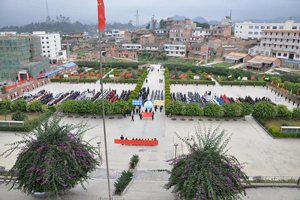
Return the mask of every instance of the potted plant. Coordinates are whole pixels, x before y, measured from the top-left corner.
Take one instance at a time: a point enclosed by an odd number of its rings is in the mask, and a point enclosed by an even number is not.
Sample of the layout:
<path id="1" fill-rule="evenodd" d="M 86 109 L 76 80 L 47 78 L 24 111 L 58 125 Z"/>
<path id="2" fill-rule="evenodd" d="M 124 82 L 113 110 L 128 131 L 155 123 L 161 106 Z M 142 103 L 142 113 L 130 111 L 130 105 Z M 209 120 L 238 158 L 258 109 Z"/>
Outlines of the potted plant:
<path id="1" fill-rule="evenodd" d="M 55 116 L 51 119 L 47 119 L 32 132 L 22 135 L 22 140 L 11 144 L 12 147 L 0 155 L 9 156 L 14 150 L 20 150 L 16 161 L 11 170 L 11 177 L 7 184 L 12 183 L 11 189 L 18 189 L 27 194 L 33 194 L 39 197 L 42 197 L 54 195 L 58 196 L 61 193 L 66 192 L 75 187 L 78 183 L 82 183 L 89 178 L 89 173 L 95 170 L 98 162 L 94 156 L 97 152 L 95 147 L 83 140 L 83 135 L 89 128 L 86 123 L 81 123 L 76 125 L 64 124 L 61 122 L 61 118 Z M 16 176 L 15 180 L 11 179 Z"/>

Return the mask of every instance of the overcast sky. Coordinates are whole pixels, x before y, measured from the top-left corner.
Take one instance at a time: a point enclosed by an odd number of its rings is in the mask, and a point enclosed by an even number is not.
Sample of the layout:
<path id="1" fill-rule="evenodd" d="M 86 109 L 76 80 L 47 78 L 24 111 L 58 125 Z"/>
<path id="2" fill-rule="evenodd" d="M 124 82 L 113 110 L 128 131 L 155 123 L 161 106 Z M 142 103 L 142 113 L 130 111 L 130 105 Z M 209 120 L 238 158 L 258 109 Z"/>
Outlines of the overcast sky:
<path id="1" fill-rule="evenodd" d="M 135 11 L 139 9 L 140 19 L 140 25 L 148 22 L 154 13 L 156 19 L 165 19 L 169 16 L 179 15 L 183 15 L 192 19 L 198 16 L 201 16 L 208 20 L 220 20 L 232 10 L 233 14 L 233 20 L 254 19 L 272 19 L 278 17 L 283 17 L 287 18 L 291 16 L 300 16 L 300 0 L 104 0 L 106 11 L 107 22 L 121 22 L 126 23 L 131 19 L 135 25 Z M 0 27 L 8 25 L 22 25 L 34 22 L 41 22 L 46 20 L 46 0 L 0 0 Z M 72 22 L 78 21 L 91 24 L 97 22 L 97 0 L 48 0 L 49 10 L 51 18 L 54 19 L 56 15 L 61 14 L 70 17 Z"/>

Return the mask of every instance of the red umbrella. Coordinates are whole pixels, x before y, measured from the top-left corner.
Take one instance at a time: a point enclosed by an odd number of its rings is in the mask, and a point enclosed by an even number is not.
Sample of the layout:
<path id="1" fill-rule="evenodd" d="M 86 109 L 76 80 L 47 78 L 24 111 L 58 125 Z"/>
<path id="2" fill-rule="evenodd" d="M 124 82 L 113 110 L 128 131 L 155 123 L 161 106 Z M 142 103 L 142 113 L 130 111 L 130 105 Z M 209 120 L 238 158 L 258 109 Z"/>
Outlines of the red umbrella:
<path id="1" fill-rule="evenodd" d="M 177 75 L 174 75 L 170 78 L 174 79 L 176 76 Z"/>
<path id="2" fill-rule="evenodd" d="M 85 77 L 89 76 L 88 72 L 87 74 L 86 72 Z"/>
<path id="3" fill-rule="evenodd" d="M 273 85 L 274 82 L 272 80 L 270 84 Z"/>

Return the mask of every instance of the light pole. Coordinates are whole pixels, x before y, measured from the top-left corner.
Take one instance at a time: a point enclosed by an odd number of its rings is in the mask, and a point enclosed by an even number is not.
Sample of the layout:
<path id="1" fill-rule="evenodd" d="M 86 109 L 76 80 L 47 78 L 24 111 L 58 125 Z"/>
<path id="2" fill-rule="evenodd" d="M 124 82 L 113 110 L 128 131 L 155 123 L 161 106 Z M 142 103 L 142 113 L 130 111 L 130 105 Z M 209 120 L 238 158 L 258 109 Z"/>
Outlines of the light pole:
<path id="1" fill-rule="evenodd" d="M 177 155 L 177 150 L 178 144 L 176 143 L 174 144 L 175 150 L 175 160 Z"/>

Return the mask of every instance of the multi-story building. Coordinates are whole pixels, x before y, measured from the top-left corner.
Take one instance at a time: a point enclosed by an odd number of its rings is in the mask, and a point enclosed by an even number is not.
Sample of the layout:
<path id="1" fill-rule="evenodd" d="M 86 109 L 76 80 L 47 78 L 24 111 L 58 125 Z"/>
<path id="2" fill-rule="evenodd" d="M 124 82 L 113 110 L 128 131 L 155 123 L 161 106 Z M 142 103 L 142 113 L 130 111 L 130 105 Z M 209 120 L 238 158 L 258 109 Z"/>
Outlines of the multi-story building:
<path id="1" fill-rule="evenodd" d="M 154 43 L 155 42 L 155 38 L 153 34 L 148 34 L 146 35 L 142 35 L 140 38 L 140 43 L 143 44 Z"/>
<path id="2" fill-rule="evenodd" d="M 163 51 L 163 49 L 164 49 L 162 44 L 158 43 L 150 43 L 146 44 L 143 44 L 142 46 L 142 50 L 145 51 L 151 52 L 156 51 Z"/>
<path id="3" fill-rule="evenodd" d="M 204 37 L 208 37 L 212 35 L 212 30 L 210 29 L 203 29 L 202 27 L 199 27 L 195 28 L 192 32 L 192 37 L 198 37 L 196 36 L 200 37 L 198 36 Z"/>
<path id="4" fill-rule="evenodd" d="M 120 35 L 120 30 L 116 29 L 112 29 L 112 30 L 109 29 L 105 31 L 104 34 L 105 36 L 110 37 L 119 37 Z"/>
<path id="5" fill-rule="evenodd" d="M 140 44 L 122 44 L 122 49 L 133 50 L 140 50 L 142 47 L 142 45 Z"/>
<path id="6" fill-rule="evenodd" d="M 61 41 L 60 34 L 58 33 L 47 33 L 44 31 L 36 31 L 32 33 L 34 34 L 32 35 L 36 35 L 40 37 L 41 41 L 42 52 L 44 57 L 48 57 L 50 61 L 50 63 L 55 64 L 60 64 L 65 60 L 67 59 L 66 52 L 65 50 L 61 50 Z"/>
<path id="7" fill-rule="evenodd" d="M 236 23 L 235 25 L 235 29 L 234 33 L 235 37 L 245 39 L 260 39 L 263 33 L 262 31 L 265 30 L 300 30 L 300 23 L 295 23 L 294 20 L 288 20 L 284 23 L 253 23 L 249 21 L 245 21 L 241 23 Z"/>
<path id="8" fill-rule="evenodd" d="M 38 74 L 48 71 L 50 67 L 48 58 L 44 58 L 42 55 L 41 41 L 39 37 L 35 36 L 4 36 L 0 38 L 0 81 L 6 81 L 27 80 L 31 77 L 36 78 Z"/>
<path id="9" fill-rule="evenodd" d="M 283 59 L 295 60 L 300 61 L 300 30 L 263 30 L 262 32 L 260 45 L 249 49 L 248 53 L 252 55 L 256 55 L 256 54 L 275 57 Z"/>
<path id="10" fill-rule="evenodd" d="M 165 51 L 167 56 L 180 57 L 185 57 L 186 53 L 186 46 L 182 44 L 164 44 L 164 51 Z"/>

